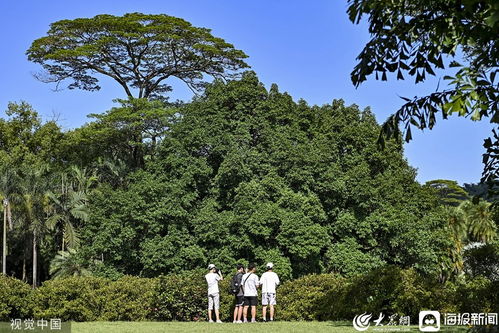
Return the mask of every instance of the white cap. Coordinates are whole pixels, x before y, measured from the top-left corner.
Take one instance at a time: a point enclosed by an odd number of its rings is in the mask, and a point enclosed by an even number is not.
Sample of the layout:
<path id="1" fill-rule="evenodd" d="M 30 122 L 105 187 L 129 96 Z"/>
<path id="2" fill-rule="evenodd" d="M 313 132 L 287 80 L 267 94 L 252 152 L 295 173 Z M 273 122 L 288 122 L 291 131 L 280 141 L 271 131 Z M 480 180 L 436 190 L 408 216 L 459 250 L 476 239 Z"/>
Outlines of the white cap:
<path id="1" fill-rule="evenodd" d="M 273 264 L 274 263 L 271 262 L 267 263 L 266 267 L 269 269 L 272 269 L 273 268 Z"/>
<path id="2" fill-rule="evenodd" d="M 209 264 L 208 266 L 208 270 L 210 270 L 216 267 L 214 264 Z"/>

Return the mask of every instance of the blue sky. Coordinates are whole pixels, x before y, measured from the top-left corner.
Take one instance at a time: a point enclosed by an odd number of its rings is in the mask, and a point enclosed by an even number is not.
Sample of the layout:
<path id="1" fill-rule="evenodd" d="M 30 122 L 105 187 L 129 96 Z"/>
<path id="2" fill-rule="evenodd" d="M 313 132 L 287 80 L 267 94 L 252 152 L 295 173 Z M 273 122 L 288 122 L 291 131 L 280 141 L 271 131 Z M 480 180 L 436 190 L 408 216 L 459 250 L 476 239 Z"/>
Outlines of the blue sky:
<path id="1" fill-rule="evenodd" d="M 412 80 L 380 82 L 371 79 L 356 90 L 350 82 L 350 73 L 355 65 L 355 58 L 369 39 L 366 24 L 354 25 L 349 22 L 346 13 L 346 1 L 286 1 L 278 0 L 270 1 L 190 0 L 94 1 L 25 1 L 19 0 L 0 2 L 0 43 L 2 47 L 0 66 L 0 109 L 5 110 L 9 101 L 27 100 L 46 120 L 56 116 L 65 129 L 77 127 L 88 121 L 87 114 L 103 112 L 113 106 L 112 99 L 124 97 L 124 93 L 114 82 L 103 80 L 100 92 L 88 92 L 76 90 L 52 91 L 53 86 L 36 81 L 31 75 L 41 68 L 27 61 L 25 52 L 33 40 L 44 35 L 48 29 L 50 23 L 58 20 L 107 14 L 121 15 L 128 12 L 162 13 L 183 18 L 195 25 L 212 29 L 214 35 L 224 38 L 249 55 L 248 62 L 268 88 L 271 83 L 277 83 L 281 91 L 287 91 L 296 99 L 303 98 L 310 104 L 328 104 L 334 99 L 343 98 L 347 104 L 356 104 L 363 108 L 369 105 L 380 123 L 402 104 L 401 96 L 423 95 L 436 89 L 438 79 L 443 73 L 437 71 L 437 77 L 416 86 Z M 419 170 L 417 180 L 421 182 L 440 178 L 456 180 L 460 183 L 479 182 L 482 168 L 481 160 L 483 139 L 489 135 L 491 126 L 487 121 L 477 122 L 455 117 L 446 121 L 439 121 L 432 131 L 413 133 L 414 140 L 405 146 L 405 154 L 410 164 Z M 175 84 L 171 98 L 187 100 L 192 96 L 186 87 Z"/>

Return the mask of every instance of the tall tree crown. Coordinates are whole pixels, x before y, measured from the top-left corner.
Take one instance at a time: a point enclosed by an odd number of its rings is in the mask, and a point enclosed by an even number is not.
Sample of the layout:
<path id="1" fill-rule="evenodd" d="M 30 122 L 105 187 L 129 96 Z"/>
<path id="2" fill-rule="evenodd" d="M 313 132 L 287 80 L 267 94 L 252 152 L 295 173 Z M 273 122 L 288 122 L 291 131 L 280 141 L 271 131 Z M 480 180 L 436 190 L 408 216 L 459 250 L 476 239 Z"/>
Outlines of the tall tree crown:
<path id="1" fill-rule="evenodd" d="M 92 91 L 100 89 L 98 74 L 110 77 L 119 83 L 129 97 L 147 98 L 160 96 L 171 90 L 171 86 L 165 82 L 168 78 L 174 77 L 186 83 L 192 90 L 196 91 L 203 87 L 205 75 L 217 78 L 230 78 L 240 69 L 249 66 L 242 60 L 247 57 L 243 51 L 238 50 L 221 38 L 213 36 L 209 29 L 195 27 L 185 20 L 167 15 L 149 15 L 138 13 L 130 13 L 123 16 L 99 15 L 92 18 L 80 18 L 72 20 L 62 20 L 52 23 L 46 36 L 35 40 L 26 52 L 29 60 L 41 64 L 46 72 L 42 74 L 37 74 L 37 78 L 45 82 L 55 82 L 58 88 L 61 82 L 67 79 L 72 81 L 68 86 L 69 90 L 77 88 Z"/>

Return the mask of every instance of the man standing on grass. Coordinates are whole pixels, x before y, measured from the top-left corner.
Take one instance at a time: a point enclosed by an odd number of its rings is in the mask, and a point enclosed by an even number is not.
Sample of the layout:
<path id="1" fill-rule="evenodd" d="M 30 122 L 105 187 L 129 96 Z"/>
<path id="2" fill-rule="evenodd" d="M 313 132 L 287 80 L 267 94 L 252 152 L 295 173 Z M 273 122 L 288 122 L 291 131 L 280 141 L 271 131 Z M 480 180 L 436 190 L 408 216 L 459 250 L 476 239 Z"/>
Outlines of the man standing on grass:
<path id="1" fill-rule="evenodd" d="M 270 308 L 270 321 L 274 321 L 274 305 L 276 305 L 276 288 L 280 283 L 279 277 L 273 270 L 273 263 L 269 262 L 266 266 L 267 270 L 261 277 L 259 283 L 262 287 L 262 311 L 263 321 L 266 322 L 266 318 L 267 306 L 271 307 Z"/>
<path id="2" fill-rule="evenodd" d="M 220 296 L 219 293 L 218 281 L 223 280 L 223 277 L 221 273 L 214 264 L 209 264 L 208 269 L 209 273 L 205 275 L 206 280 L 208 285 L 208 312 L 209 322 L 211 323 L 215 322 L 212 319 L 212 310 L 216 311 L 215 312 L 216 320 L 217 323 L 222 323 L 219 317 Z"/>
<path id="3" fill-rule="evenodd" d="M 257 288 L 259 285 L 259 280 L 256 274 L 256 263 L 251 263 L 248 267 L 248 272 L 242 276 L 242 285 L 244 296 L 244 305 L 243 312 L 244 322 L 248 322 L 247 318 L 248 308 L 251 307 L 251 313 L 252 317 L 251 322 L 256 322 L 256 316 L 257 294 Z"/>
<path id="4" fill-rule="evenodd" d="M 231 291 L 235 296 L 235 307 L 234 312 L 233 323 L 242 323 L 242 318 L 244 299 L 244 295 L 242 287 L 242 278 L 244 274 L 244 266 L 241 264 L 237 264 L 237 271 L 233 278 L 231 282 Z"/>

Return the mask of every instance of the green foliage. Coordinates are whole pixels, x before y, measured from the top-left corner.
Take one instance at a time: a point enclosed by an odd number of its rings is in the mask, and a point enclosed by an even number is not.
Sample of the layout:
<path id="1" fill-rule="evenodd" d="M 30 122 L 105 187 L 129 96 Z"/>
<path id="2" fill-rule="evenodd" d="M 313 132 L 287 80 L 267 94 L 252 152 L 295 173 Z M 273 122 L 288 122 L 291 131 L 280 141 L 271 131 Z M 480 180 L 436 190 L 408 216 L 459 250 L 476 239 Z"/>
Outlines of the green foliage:
<path id="1" fill-rule="evenodd" d="M 369 109 L 362 111 L 355 106 L 345 106 L 342 101 L 335 101 L 330 105 L 309 107 L 303 100 L 297 103 L 274 85 L 267 91 L 253 72 L 246 72 L 241 80 L 227 82 L 217 81 L 207 87 L 205 93 L 191 103 L 177 108 L 181 120 L 173 124 L 143 169 L 129 174 L 125 186 L 115 188 L 104 185 L 93 199 L 90 220 L 82 229 L 83 249 L 89 260 L 98 259 L 122 273 L 149 276 L 195 269 L 213 261 L 225 271 L 232 270 L 236 263 L 256 261 L 260 266 L 269 261 L 277 263 L 276 270 L 286 279 L 307 274 L 333 271 L 353 275 L 386 263 L 418 268 L 420 272 L 431 273 L 439 269 L 439 261 L 445 254 L 446 243 L 441 240 L 446 218 L 438 212 L 438 201 L 430 189 L 420 186 L 415 180 L 415 171 L 407 165 L 399 145 L 393 143 L 384 151 L 379 151 L 375 143 L 380 128 Z"/>
<path id="2" fill-rule="evenodd" d="M 333 318 L 343 318 L 344 314 L 342 304 L 345 300 L 343 294 L 348 284 L 347 280 L 338 276 L 330 274 L 321 274 L 317 275 L 308 275 L 292 281 L 288 281 L 278 288 L 277 295 L 278 309 L 277 311 L 279 320 L 329 320 Z"/>
<path id="3" fill-rule="evenodd" d="M 457 294 L 457 299 L 458 299 L 461 312 L 485 312 L 485 313 L 497 311 L 499 304 L 499 295 L 497 291 L 499 287 L 499 281 L 492 281 L 482 276 L 478 276 L 465 282 L 458 283 Z"/>
<path id="4" fill-rule="evenodd" d="M 0 275 L 0 320 L 6 322 L 13 318 L 29 318 L 32 314 L 31 291 L 32 290 L 28 284 L 16 279 L 2 275 Z"/>
<path id="5" fill-rule="evenodd" d="M 497 45 L 499 30 L 499 6 L 495 0 L 475 0 L 465 1 L 439 0 L 427 2 L 416 1 L 350 0 L 348 12 L 351 21 L 357 25 L 365 14 L 369 21 L 369 31 L 372 37 L 358 57 L 358 62 L 351 75 L 353 83 L 357 86 L 367 79 L 369 75 L 375 74 L 376 79 L 386 81 L 389 73 L 397 73 L 397 79 L 404 79 L 404 73 L 414 77 L 416 83 L 424 81 L 427 75 L 435 75 L 435 69 L 444 69 L 444 59 L 448 56 L 451 60 L 449 66 L 459 68 L 453 76 L 444 76 L 449 88 L 445 90 L 440 90 L 423 97 L 403 98 L 406 103 L 384 123 L 380 139 L 381 144 L 389 137 L 402 138 L 398 123 L 403 122 L 406 142 L 412 139 L 411 128 L 423 129 L 427 128 L 432 129 L 439 113 L 445 118 L 453 113 L 476 121 L 488 116 L 492 123 L 499 124 L 499 90 L 495 79 L 498 72 L 499 55 Z M 493 130 L 494 139 L 486 139 L 484 146 L 487 150 L 484 156 L 484 180 L 495 181 L 498 177 L 498 155 L 496 149 L 499 143 L 497 133 Z M 466 64 L 460 65 L 455 59 L 465 58 Z"/>
<path id="6" fill-rule="evenodd" d="M 362 247 L 352 238 L 347 238 L 342 241 L 334 244 L 328 249 L 325 255 L 326 265 L 326 269 L 331 272 L 338 272 L 345 276 L 351 276 L 365 272 L 381 266 L 385 263 L 377 256 L 366 253 L 362 251 Z"/>
<path id="7" fill-rule="evenodd" d="M 153 310 L 152 306 L 157 286 L 157 280 L 126 276 L 114 282 L 103 278 L 89 277 L 73 277 L 55 280 L 47 281 L 40 287 L 33 291 L 33 315 L 38 318 L 61 318 L 62 320 L 87 321 L 101 320 L 105 321 L 126 320 L 134 321 L 145 320 Z"/>
<path id="8" fill-rule="evenodd" d="M 467 275 L 474 278 L 475 277 L 482 276 L 492 281 L 499 281 L 499 241 L 495 241 L 487 244 L 477 244 L 465 250 L 463 255 L 464 259 L 464 269 Z"/>
<path id="9" fill-rule="evenodd" d="M 53 279 L 59 279 L 71 276 L 88 276 L 92 274 L 87 268 L 83 267 L 83 263 L 81 259 L 78 255 L 76 250 L 70 248 L 68 251 L 59 251 L 55 258 L 51 261 L 50 268 L 50 274 Z"/>
<path id="10" fill-rule="evenodd" d="M 118 280 L 110 283 L 103 287 L 99 292 L 104 298 L 101 307 L 101 312 L 98 320 L 107 321 L 142 321 L 150 318 L 151 314 L 154 313 L 153 303 L 155 298 L 158 285 L 158 279 L 152 279 L 126 276 Z"/>
<path id="11" fill-rule="evenodd" d="M 123 16 L 99 15 L 92 18 L 80 18 L 72 20 L 62 20 L 52 23 L 47 36 L 35 40 L 27 51 L 28 59 L 42 65 L 47 74 L 38 76 L 43 81 L 60 83 L 67 79 L 72 80 L 68 87 L 72 89 L 78 88 L 92 91 L 100 89 L 98 74 L 110 77 L 123 87 L 128 97 L 132 97 L 133 89 L 138 89 L 138 98 L 157 97 L 171 90 L 171 86 L 164 82 L 167 78 L 174 77 L 184 82 L 192 89 L 199 89 L 203 84 L 203 74 L 215 77 L 231 77 L 231 72 L 249 66 L 242 60 L 248 56 L 222 39 L 212 35 L 209 29 L 195 27 L 183 19 L 165 15 L 149 15 L 138 13 L 128 13 Z"/>
<path id="12" fill-rule="evenodd" d="M 108 301 L 100 291 L 109 284 L 109 280 L 93 277 L 71 277 L 62 279 L 45 281 L 42 285 L 34 291 L 33 298 L 33 313 L 35 318 L 59 318 L 65 321 L 71 320 L 78 321 L 93 321 L 98 319 L 102 310 L 102 304 Z"/>
<path id="13" fill-rule="evenodd" d="M 417 316 L 420 310 L 429 309 L 445 312 L 493 312 L 499 305 L 496 282 L 480 276 L 470 279 L 463 278 L 456 282 L 437 283 L 435 279 L 422 276 L 413 269 L 401 269 L 395 266 L 384 266 L 368 273 L 350 278 L 345 278 L 335 274 L 313 274 L 285 282 L 277 289 L 277 308 L 276 317 L 280 320 L 351 320 L 355 315 L 365 312 Z M 144 320 L 177 321 L 206 321 L 207 289 L 204 277 L 205 271 L 193 271 L 180 274 L 172 274 L 153 279 L 126 276 L 116 281 L 92 277 L 75 277 L 45 282 L 40 288 L 32 290 L 25 284 L 17 280 L 5 277 L 0 280 L 6 285 L 0 292 L 0 312 L 5 319 L 11 316 L 25 318 L 29 316 L 40 317 L 51 317 L 77 321 L 140 321 Z M 228 293 L 232 271 L 219 284 L 221 302 L 220 313 L 222 321 L 231 321 L 234 308 L 234 296 Z"/>
<path id="14" fill-rule="evenodd" d="M 426 182 L 425 185 L 434 189 L 437 193 L 440 198 L 440 204 L 447 206 L 459 206 L 464 200 L 469 199 L 469 196 L 465 189 L 458 185 L 456 181 L 439 179 Z"/>
<path id="15" fill-rule="evenodd" d="M 152 318 L 156 320 L 193 321 L 206 318 L 207 300 L 207 291 L 206 282 L 202 271 L 195 271 L 181 274 L 172 274 L 159 277 L 159 283 L 153 309 Z"/>
<path id="16" fill-rule="evenodd" d="M 104 172 L 108 173 L 104 179 L 111 182 L 116 175 L 108 174 L 114 171 L 110 162 L 119 164 L 123 162 L 126 170 L 144 167 L 145 160 L 155 159 L 156 147 L 168 133 L 171 126 L 176 120 L 178 110 L 174 104 L 166 103 L 156 100 L 149 101 L 144 98 L 130 98 L 126 100 L 118 99 L 114 101 L 120 104 L 102 114 L 90 114 L 89 117 L 96 119 L 81 127 L 68 132 L 62 143 L 62 154 L 75 163 L 99 169 L 104 176 Z M 99 162 L 98 158 L 106 160 Z"/>

